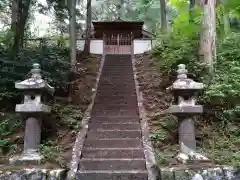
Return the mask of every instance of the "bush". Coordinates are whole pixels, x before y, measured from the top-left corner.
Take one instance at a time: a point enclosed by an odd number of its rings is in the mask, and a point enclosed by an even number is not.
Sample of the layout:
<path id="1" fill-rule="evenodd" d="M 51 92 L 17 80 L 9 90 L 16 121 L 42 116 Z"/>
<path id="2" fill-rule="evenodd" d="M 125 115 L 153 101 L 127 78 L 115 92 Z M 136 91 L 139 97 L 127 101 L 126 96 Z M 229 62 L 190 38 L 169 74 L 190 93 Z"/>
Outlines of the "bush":
<path id="1" fill-rule="evenodd" d="M 218 46 L 218 50 L 217 61 L 215 68 L 215 74 L 213 78 L 210 86 L 206 89 L 205 94 L 205 99 L 209 99 L 210 104 L 216 105 L 220 107 L 223 113 L 220 114 L 220 119 L 223 120 L 232 121 L 239 117 L 240 113 L 240 108 L 239 104 L 240 100 L 240 54 L 239 50 L 240 46 L 240 33 L 233 33 L 226 38 L 219 42 Z"/>
<path id="2" fill-rule="evenodd" d="M 239 142 L 240 132 L 239 128 L 240 123 L 239 119 L 240 115 L 240 53 L 240 33 L 231 33 L 227 37 L 219 38 L 217 42 L 217 58 L 215 66 L 215 72 L 210 82 L 208 80 L 208 87 L 205 88 L 204 93 L 199 96 L 200 102 L 207 110 L 201 118 L 197 120 L 198 138 L 201 137 L 201 141 L 200 145 L 209 158 L 220 164 L 230 164 L 233 166 L 240 166 L 239 153 Z M 196 81 L 206 83 L 205 79 L 208 74 L 204 65 L 199 63 L 198 56 L 198 44 L 199 40 L 196 40 L 192 33 L 188 36 L 181 36 L 173 31 L 170 35 L 161 39 L 161 43 L 155 48 L 153 52 L 155 60 L 161 69 L 161 72 L 167 74 L 175 72 L 177 65 L 181 63 L 186 64 L 188 71 L 196 76 L 192 77 Z M 162 137 L 158 137 L 155 133 L 152 138 L 156 141 L 161 141 Z"/>
<path id="3" fill-rule="evenodd" d="M 48 81 L 50 85 L 54 86 L 56 89 L 60 89 L 64 91 L 68 91 L 68 80 L 70 71 L 70 67 L 68 54 L 69 54 L 68 50 L 52 46 L 53 47 L 41 48 L 22 49 L 18 56 L 14 59 L 11 59 L 11 54 L 6 50 L 0 48 L 0 67 L 1 65 L 0 74 L 1 78 L 0 79 L 0 85 L 1 83 L 0 92 L 0 101 L 13 101 L 19 97 L 19 93 L 14 87 L 14 82 L 23 80 L 30 76 L 29 72 L 32 67 L 32 63 L 39 63 L 41 66 L 43 77 Z"/>
<path id="4" fill-rule="evenodd" d="M 205 92 L 201 98 L 207 104 L 215 108 L 217 118 L 228 121 L 236 119 L 240 114 L 240 107 L 238 103 L 240 102 L 240 51 L 239 53 L 240 45 L 240 33 L 232 33 L 227 38 L 221 39 L 217 42 L 217 62 L 215 65 L 215 73 L 213 77 L 209 86 L 205 90 Z M 195 80 L 205 83 L 205 78 L 207 73 L 204 65 L 200 64 L 198 58 L 198 42 L 193 39 L 193 37 L 180 37 L 176 34 L 172 34 L 167 38 L 160 40 L 162 41 L 154 50 L 155 59 L 160 66 L 162 71 L 171 72 L 175 72 L 177 65 L 182 63 L 186 65 L 188 70 L 195 75 Z"/>

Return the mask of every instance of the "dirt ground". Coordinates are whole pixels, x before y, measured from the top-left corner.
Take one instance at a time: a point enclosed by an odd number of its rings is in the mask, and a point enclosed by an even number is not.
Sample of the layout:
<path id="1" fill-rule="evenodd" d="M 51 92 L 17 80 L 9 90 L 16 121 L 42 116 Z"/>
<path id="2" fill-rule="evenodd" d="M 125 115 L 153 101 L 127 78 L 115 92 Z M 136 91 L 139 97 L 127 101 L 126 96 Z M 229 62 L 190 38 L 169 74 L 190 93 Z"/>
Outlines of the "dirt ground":
<path id="1" fill-rule="evenodd" d="M 92 92 L 92 88 L 95 86 L 97 74 L 99 69 L 101 60 L 101 56 L 91 55 L 85 58 L 81 57 L 77 58 L 76 73 L 72 82 L 72 86 L 71 90 L 72 96 L 72 103 L 67 102 L 67 98 L 56 98 L 53 106 L 51 115 L 45 117 L 43 122 L 42 129 L 42 140 L 40 150 L 44 157 L 44 162 L 42 166 L 46 168 L 63 167 L 67 167 L 71 160 L 72 156 L 72 149 L 74 145 L 76 135 L 78 131 L 81 127 L 81 120 L 84 115 L 84 113 L 91 101 Z M 6 148 L 0 146 L 0 169 L 7 168 L 13 168 L 10 166 L 8 166 L 8 159 L 13 156 L 21 154 L 23 148 L 24 130 L 24 124 L 22 124 L 21 128 L 17 129 L 14 134 L 9 135 L 3 138 L 8 140 L 9 144 Z M 11 117 L 16 115 L 9 113 L 10 114 L 5 114 L 6 118 Z"/>

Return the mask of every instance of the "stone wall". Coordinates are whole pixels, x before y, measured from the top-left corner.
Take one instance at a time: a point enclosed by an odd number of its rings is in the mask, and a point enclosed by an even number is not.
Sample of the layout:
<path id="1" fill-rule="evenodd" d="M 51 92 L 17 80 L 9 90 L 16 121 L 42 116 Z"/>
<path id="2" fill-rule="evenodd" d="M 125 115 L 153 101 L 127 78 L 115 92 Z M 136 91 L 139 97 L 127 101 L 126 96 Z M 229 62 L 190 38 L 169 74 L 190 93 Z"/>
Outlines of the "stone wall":
<path id="1" fill-rule="evenodd" d="M 15 170 L 10 170 L 0 171 L 0 180 L 65 180 L 67 171 L 63 169 L 54 170 L 42 169 L 17 169 Z"/>
<path id="2" fill-rule="evenodd" d="M 201 168 L 193 169 L 189 168 L 185 169 L 173 168 L 167 168 L 161 169 L 161 175 L 160 179 L 163 180 L 240 180 L 240 169 L 236 169 L 229 167 L 217 167 L 215 168 Z"/>

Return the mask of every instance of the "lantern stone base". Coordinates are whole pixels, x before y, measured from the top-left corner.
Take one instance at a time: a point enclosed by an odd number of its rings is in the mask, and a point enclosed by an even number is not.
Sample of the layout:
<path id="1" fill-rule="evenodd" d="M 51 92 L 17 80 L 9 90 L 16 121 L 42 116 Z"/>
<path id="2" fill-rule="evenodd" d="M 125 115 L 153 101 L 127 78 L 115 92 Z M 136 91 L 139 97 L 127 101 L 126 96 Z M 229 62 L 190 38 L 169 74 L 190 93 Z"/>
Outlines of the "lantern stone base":
<path id="1" fill-rule="evenodd" d="M 43 158 L 39 153 L 35 152 L 27 152 L 29 153 L 24 153 L 24 154 L 20 156 L 16 156 L 9 159 L 9 163 L 12 165 L 40 165 L 42 161 Z"/>
<path id="2" fill-rule="evenodd" d="M 188 154 L 180 152 L 176 157 L 176 159 L 180 162 L 184 164 L 190 161 L 207 161 L 211 162 L 210 161 L 208 158 L 201 154 L 196 152 L 191 152 Z"/>

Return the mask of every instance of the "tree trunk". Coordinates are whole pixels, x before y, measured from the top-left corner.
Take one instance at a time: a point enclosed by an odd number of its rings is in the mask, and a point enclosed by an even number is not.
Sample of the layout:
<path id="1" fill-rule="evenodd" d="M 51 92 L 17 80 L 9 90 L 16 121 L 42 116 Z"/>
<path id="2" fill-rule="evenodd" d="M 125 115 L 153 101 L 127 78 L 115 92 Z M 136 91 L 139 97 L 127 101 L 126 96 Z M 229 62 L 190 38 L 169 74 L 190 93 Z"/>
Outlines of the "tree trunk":
<path id="1" fill-rule="evenodd" d="M 230 20 L 228 12 L 225 11 L 223 17 L 222 16 L 223 20 L 224 30 L 224 34 L 227 35 L 230 31 Z"/>
<path id="2" fill-rule="evenodd" d="M 90 43 L 91 29 L 92 15 L 91 4 L 91 0 L 87 0 L 87 11 L 86 26 L 86 35 L 84 47 L 84 54 L 87 55 L 90 53 Z"/>
<path id="3" fill-rule="evenodd" d="M 212 74 L 213 76 L 214 68 L 214 61 L 216 58 L 216 0 L 203 0 L 203 3 L 202 1 L 201 5 L 203 9 L 203 17 L 201 30 L 200 35 L 200 41 L 199 54 L 200 60 L 208 67 L 210 78 Z"/>
<path id="4" fill-rule="evenodd" d="M 14 34 L 15 33 L 18 20 L 18 12 L 19 4 L 19 0 L 14 0 L 12 1 L 11 14 L 11 30 Z"/>
<path id="5" fill-rule="evenodd" d="M 161 31 L 162 33 L 166 33 L 167 31 L 167 20 L 166 5 L 166 0 L 160 0 L 160 4 L 161 16 Z"/>
<path id="6" fill-rule="evenodd" d="M 70 41 L 69 46 L 70 44 L 70 50 L 71 66 L 71 71 L 73 72 L 75 71 L 76 57 L 76 0 L 69 0 L 68 4 L 69 8 L 69 27 Z"/>
<path id="7" fill-rule="evenodd" d="M 227 35 L 230 31 L 230 24 L 229 17 L 229 13 L 226 9 L 223 4 L 226 0 L 216 0 L 217 7 L 218 6 L 220 6 L 221 10 L 221 14 L 222 12 L 220 19 L 221 23 L 223 27 L 224 36 L 225 35 Z"/>
<path id="8" fill-rule="evenodd" d="M 25 27 L 27 20 L 29 12 L 29 11 L 31 0 L 20 0 L 18 6 L 18 13 L 17 17 L 18 17 L 17 21 L 16 26 L 14 37 L 14 41 L 12 49 L 13 53 L 13 56 L 16 56 L 18 53 L 20 48 L 23 47 L 24 33 Z M 14 24 L 13 27 L 11 28 L 14 28 Z M 15 14 L 14 16 L 16 17 Z M 16 6 L 15 7 L 16 9 Z"/>
<path id="9" fill-rule="evenodd" d="M 195 0 L 190 0 L 189 9 L 189 21 L 190 23 L 194 21 L 194 12 L 195 4 Z"/>
<path id="10" fill-rule="evenodd" d="M 69 91 L 68 98 L 68 102 L 71 102 L 72 100 L 73 91 L 74 87 L 73 80 L 74 74 L 76 70 L 76 34 L 76 0 L 69 0 L 67 1 L 68 5 L 69 23 L 69 32 L 70 40 L 69 44 L 70 54 L 71 74 L 70 72 L 68 79 L 69 77 L 69 88 L 68 86 Z"/>

